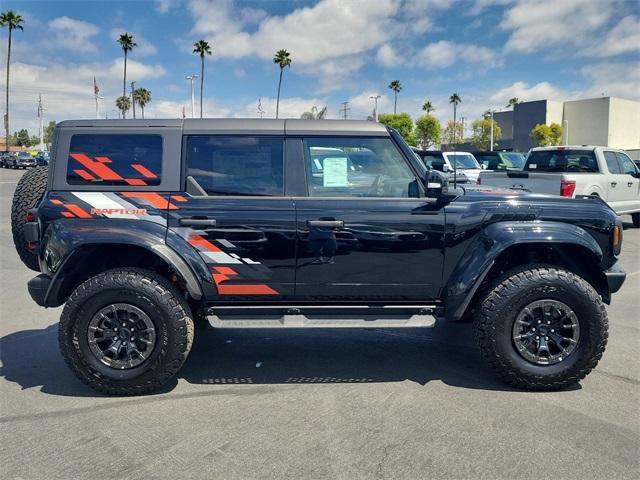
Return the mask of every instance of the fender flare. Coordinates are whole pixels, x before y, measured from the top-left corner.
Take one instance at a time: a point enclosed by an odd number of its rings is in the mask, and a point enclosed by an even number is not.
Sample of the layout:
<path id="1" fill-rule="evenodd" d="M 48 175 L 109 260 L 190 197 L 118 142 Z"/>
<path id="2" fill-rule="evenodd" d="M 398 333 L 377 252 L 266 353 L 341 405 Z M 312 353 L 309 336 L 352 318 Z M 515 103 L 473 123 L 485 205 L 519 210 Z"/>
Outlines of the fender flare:
<path id="1" fill-rule="evenodd" d="M 444 302 L 447 320 L 460 320 L 482 282 L 493 266 L 498 256 L 510 247 L 516 244 L 530 243 L 554 245 L 567 244 L 579 246 L 588 249 L 600 261 L 603 257 L 602 249 L 594 238 L 581 227 L 565 223 L 545 221 L 530 221 L 526 222 L 498 222 L 486 226 L 469 246 L 460 259 L 446 282 L 442 295 Z"/>

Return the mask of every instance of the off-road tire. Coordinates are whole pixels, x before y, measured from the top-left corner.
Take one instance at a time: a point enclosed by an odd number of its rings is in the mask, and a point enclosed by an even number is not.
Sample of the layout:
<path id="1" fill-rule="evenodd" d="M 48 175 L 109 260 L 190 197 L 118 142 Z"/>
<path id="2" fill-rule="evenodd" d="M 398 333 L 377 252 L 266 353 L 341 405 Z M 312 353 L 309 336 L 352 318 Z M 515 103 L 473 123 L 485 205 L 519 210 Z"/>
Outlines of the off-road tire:
<path id="1" fill-rule="evenodd" d="M 640 228 L 640 212 L 636 212 L 631 215 L 632 219 L 633 226 L 636 228 Z"/>
<path id="2" fill-rule="evenodd" d="M 595 368 L 605 349 L 608 336 L 608 318 L 603 302 L 593 287 L 582 278 L 564 269 L 547 265 L 534 265 L 518 267 L 498 277 L 487 290 L 476 313 L 475 330 L 481 353 L 503 381 L 513 387 L 530 390 L 557 390 L 565 388 L 580 381 Z M 538 365 L 523 358 L 517 350 L 512 339 L 512 328 L 519 312 L 532 302 L 541 299 L 560 300 L 574 311 L 578 319 L 580 334 L 576 347 L 562 362 L 549 365 Z"/>
<path id="3" fill-rule="evenodd" d="M 135 268 L 125 268 L 106 271 L 87 280 L 74 291 L 65 305 L 59 324 L 59 344 L 64 360 L 77 377 L 91 388 L 107 394 L 120 396 L 145 394 L 157 389 L 176 375 L 186 359 L 193 343 L 194 327 L 189 306 L 180 293 L 168 280 L 152 271 Z M 103 307 L 115 302 L 126 302 L 144 311 L 153 321 L 156 332 L 156 343 L 149 357 L 139 366 L 125 370 L 117 370 L 101 363 L 88 347 L 87 332 L 89 323 L 94 314 Z"/>
<path id="4" fill-rule="evenodd" d="M 24 174 L 20 179 L 16 187 L 13 198 L 11 210 L 11 226 L 14 244 L 17 252 L 22 262 L 30 269 L 35 271 L 39 271 L 38 256 L 35 252 L 29 250 L 24 235 L 24 228 L 26 221 L 27 212 L 39 204 L 46 190 L 48 173 L 48 167 L 36 167 Z"/>

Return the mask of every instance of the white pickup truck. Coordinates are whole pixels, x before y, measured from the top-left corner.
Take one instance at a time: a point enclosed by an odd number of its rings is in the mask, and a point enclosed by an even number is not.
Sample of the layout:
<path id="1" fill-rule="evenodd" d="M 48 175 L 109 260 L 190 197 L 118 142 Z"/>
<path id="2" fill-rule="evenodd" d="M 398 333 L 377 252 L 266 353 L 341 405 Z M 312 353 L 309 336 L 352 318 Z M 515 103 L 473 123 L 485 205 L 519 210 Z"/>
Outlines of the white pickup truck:
<path id="1" fill-rule="evenodd" d="M 559 195 L 567 197 L 586 196 L 596 196 L 607 202 L 617 214 L 631 214 L 635 228 L 640 226 L 640 170 L 624 151 L 607 147 L 589 146 L 555 146 L 534 148 L 528 153 L 523 171 L 491 172 L 480 172 L 479 181 L 482 186 L 523 189 L 536 193 Z"/>

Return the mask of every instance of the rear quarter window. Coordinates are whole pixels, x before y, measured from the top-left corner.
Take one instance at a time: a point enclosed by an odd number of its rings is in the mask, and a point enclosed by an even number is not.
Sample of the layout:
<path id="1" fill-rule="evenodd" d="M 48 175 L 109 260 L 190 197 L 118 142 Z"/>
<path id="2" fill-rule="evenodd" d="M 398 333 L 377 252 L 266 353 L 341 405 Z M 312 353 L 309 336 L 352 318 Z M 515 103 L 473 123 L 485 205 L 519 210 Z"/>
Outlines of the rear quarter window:
<path id="1" fill-rule="evenodd" d="M 542 150 L 530 152 L 524 170 L 535 172 L 555 172 L 578 173 L 596 173 L 599 171 L 594 152 L 586 150 Z"/>
<path id="2" fill-rule="evenodd" d="M 162 135 L 142 134 L 76 134 L 71 137 L 67 167 L 67 182 L 71 185 L 84 185 L 88 184 L 109 185 L 152 186 L 160 184 L 163 147 Z"/>

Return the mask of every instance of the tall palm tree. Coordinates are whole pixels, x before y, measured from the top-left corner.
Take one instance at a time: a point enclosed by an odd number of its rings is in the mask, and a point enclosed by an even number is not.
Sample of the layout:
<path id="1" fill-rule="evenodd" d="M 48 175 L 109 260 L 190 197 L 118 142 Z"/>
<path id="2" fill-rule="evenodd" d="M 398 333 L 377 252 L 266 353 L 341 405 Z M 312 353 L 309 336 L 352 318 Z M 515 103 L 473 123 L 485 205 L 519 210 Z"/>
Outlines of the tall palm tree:
<path id="1" fill-rule="evenodd" d="M 507 106 L 506 104 L 505 108 L 516 107 L 514 106 L 520 103 L 520 102 L 518 98 L 516 97 L 514 97 L 509 100 Z"/>
<path id="2" fill-rule="evenodd" d="M 134 90 L 134 101 L 141 107 L 142 117 L 144 120 L 144 109 L 147 104 L 151 102 L 151 93 L 148 89 L 144 88 L 138 88 Z"/>
<path id="3" fill-rule="evenodd" d="M 432 111 L 436 110 L 435 109 L 430 101 L 427 100 L 423 105 L 422 108 L 423 111 L 427 111 L 426 112 L 428 116 Z"/>
<path id="4" fill-rule="evenodd" d="M 22 25 L 23 21 L 22 17 L 11 10 L 8 10 L 0 14 L 0 27 L 8 27 L 9 30 L 8 39 L 7 62 L 6 67 L 6 102 L 5 125 L 5 146 L 8 151 L 9 144 L 8 146 L 9 138 L 9 88 L 10 66 L 10 59 L 12 39 L 12 29 L 24 30 Z"/>
<path id="5" fill-rule="evenodd" d="M 456 125 L 457 105 L 462 102 L 461 98 L 458 93 L 454 93 L 449 97 L 449 102 L 453 104 L 454 108 L 454 115 L 453 136 L 453 143 L 455 149 L 456 139 Z"/>
<path id="6" fill-rule="evenodd" d="M 312 119 L 325 119 L 328 112 L 327 108 L 326 106 L 319 110 L 318 110 L 317 106 L 314 105 L 311 109 L 310 111 L 307 111 L 302 114 L 300 118 L 309 120 Z"/>
<path id="7" fill-rule="evenodd" d="M 279 49 L 276 53 L 273 59 L 274 63 L 278 64 L 280 68 L 280 73 L 279 78 L 277 98 L 276 111 L 276 119 L 278 118 L 279 112 L 279 104 L 283 71 L 285 67 L 290 67 L 292 60 L 288 51 L 284 49 Z"/>
<path id="8" fill-rule="evenodd" d="M 126 118 L 126 113 L 131 107 L 131 100 L 128 96 L 124 95 L 122 96 L 117 98 L 116 101 L 116 105 L 118 109 L 122 112 L 122 119 Z"/>
<path id="9" fill-rule="evenodd" d="M 400 81 L 398 80 L 392 80 L 388 86 L 388 87 L 394 91 L 394 114 L 396 114 L 397 106 L 397 97 L 398 93 L 402 90 L 402 86 Z"/>
<path id="10" fill-rule="evenodd" d="M 204 117 L 203 116 L 203 93 L 204 71 L 204 61 L 205 55 L 211 55 L 212 53 L 211 48 L 208 42 L 204 40 L 200 40 L 194 43 L 194 48 L 193 53 L 197 53 L 201 59 L 201 73 L 200 77 L 201 81 L 200 90 L 200 118 Z"/>
<path id="11" fill-rule="evenodd" d="M 126 96 L 126 82 L 127 62 L 127 58 L 128 52 L 132 50 L 137 44 L 134 40 L 133 36 L 125 32 L 119 36 L 117 41 L 120 45 L 124 53 L 124 63 L 123 86 L 123 96 Z M 124 115 L 125 111 L 123 111 L 123 118 L 125 118 Z"/>

